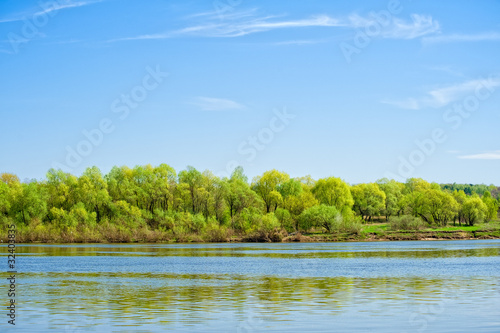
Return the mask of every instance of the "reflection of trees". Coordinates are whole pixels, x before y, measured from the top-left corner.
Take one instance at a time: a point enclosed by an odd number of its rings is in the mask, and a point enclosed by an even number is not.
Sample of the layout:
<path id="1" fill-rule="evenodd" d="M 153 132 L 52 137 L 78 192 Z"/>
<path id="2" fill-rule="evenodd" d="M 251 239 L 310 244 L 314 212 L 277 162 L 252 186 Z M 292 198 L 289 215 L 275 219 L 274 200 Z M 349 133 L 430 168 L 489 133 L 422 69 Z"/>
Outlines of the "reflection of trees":
<path id="1" fill-rule="evenodd" d="M 385 300 L 416 300 L 424 298 L 443 297 L 439 292 L 444 290 L 451 295 L 463 288 L 463 279 L 428 279 L 420 277 L 408 278 L 377 278 L 319 277 L 290 278 L 269 276 L 253 277 L 236 275 L 139 273 L 25 273 L 23 278 L 27 283 L 23 287 L 24 300 L 29 299 L 29 303 L 38 309 L 42 308 L 53 314 L 91 318 L 97 322 L 102 321 L 121 322 L 138 320 L 142 323 L 159 321 L 168 326 L 170 322 L 186 322 L 201 323 L 212 318 L 221 319 L 223 312 L 233 312 L 244 321 L 248 314 L 248 308 L 252 308 L 259 316 L 276 319 L 285 314 L 290 314 L 295 311 L 314 311 L 319 309 L 333 314 L 341 312 L 347 307 Z M 480 286 L 483 282 L 478 278 L 473 278 L 467 283 Z"/>
<path id="2" fill-rule="evenodd" d="M 180 245 L 176 244 L 166 245 L 136 245 L 128 246 L 91 244 L 60 246 L 62 245 L 22 245 L 17 248 L 17 252 L 23 254 L 41 254 L 51 256 L 118 256 L 122 255 L 133 256 L 169 256 L 208 257 L 256 257 L 296 259 L 347 258 L 436 258 L 500 256 L 500 247 L 482 247 L 467 249 L 448 249 L 442 248 L 390 250 L 380 249 L 368 250 L 364 249 L 358 250 L 355 245 L 341 251 L 332 248 L 324 251 L 317 251 L 313 242 L 310 247 L 303 247 L 298 250 L 291 247 L 273 247 L 267 244 L 259 247 L 240 244 L 236 247 L 227 244 L 210 246 L 205 244 L 199 247 L 195 245 Z M 276 246 L 289 244 L 272 244 Z"/>

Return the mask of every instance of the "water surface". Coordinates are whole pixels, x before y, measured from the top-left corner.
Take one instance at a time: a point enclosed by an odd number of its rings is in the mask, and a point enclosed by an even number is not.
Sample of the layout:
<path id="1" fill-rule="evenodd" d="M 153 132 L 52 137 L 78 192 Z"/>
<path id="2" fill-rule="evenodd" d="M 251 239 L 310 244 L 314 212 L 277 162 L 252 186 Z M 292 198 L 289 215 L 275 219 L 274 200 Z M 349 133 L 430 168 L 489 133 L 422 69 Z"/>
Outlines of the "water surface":
<path id="1" fill-rule="evenodd" d="M 137 332 L 166 331 L 191 332 L 248 332 L 273 331 L 302 332 L 306 331 L 335 332 L 355 331 L 360 332 L 500 332 L 500 240 L 471 241 L 456 241 L 239 244 L 147 244 L 114 245 L 90 244 L 66 245 L 18 245 L 17 304 L 16 332 L 30 331 L 83 332 L 87 331 L 108 332 L 122 331 Z M 3 318 L 1 331 L 12 330 Z"/>

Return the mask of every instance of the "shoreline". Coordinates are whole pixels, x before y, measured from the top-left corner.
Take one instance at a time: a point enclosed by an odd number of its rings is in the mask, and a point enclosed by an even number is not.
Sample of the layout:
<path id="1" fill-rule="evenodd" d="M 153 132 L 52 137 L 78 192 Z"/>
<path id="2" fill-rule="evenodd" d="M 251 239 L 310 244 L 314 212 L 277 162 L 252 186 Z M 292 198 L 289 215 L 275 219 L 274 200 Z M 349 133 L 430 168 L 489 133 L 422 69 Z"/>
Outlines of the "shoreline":
<path id="1" fill-rule="evenodd" d="M 50 241 L 32 240 L 21 240 L 17 244 L 185 244 L 242 243 L 315 243 L 338 242 L 371 242 L 394 241 L 433 241 L 456 240 L 473 240 L 500 239 L 500 230 L 480 230 L 474 231 L 453 230 L 449 231 L 387 231 L 382 233 L 372 232 L 363 232 L 359 234 L 334 234 L 318 233 L 314 234 L 304 233 L 305 234 L 298 233 L 285 236 L 280 240 L 273 241 L 261 239 L 262 240 L 250 240 L 245 236 L 234 236 L 224 241 L 203 241 L 200 237 L 193 236 L 193 239 L 180 241 L 172 240 L 156 240 L 146 239 L 127 241 L 120 241 L 82 240 L 70 242 L 62 242 L 59 240 Z"/>

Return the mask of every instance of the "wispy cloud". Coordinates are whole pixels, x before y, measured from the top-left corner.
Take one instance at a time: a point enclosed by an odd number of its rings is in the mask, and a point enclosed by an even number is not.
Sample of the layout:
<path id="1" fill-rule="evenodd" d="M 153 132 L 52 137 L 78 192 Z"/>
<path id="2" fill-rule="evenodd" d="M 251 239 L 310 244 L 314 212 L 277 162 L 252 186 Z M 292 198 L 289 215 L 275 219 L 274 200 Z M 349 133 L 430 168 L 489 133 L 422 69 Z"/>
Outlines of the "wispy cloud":
<path id="1" fill-rule="evenodd" d="M 473 93 L 482 86 L 495 87 L 500 86 L 500 78 L 489 78 L 488 80 L 480 79 L 470 80 L 457 84 L 439 88 L 433 89 L 427 92 L 426 95 L 420 98 L 409 98 L 402 100 L 381 100 L 382 103 L 393 105 L 402 108 L 415 110 L 427 107 L 438 108 L 443 107 L 468 95 Z"/>
<path id="2" fill-rule="evenodd" d="M 414 98 L 406 98 L 408 99 L 400 100 L 395 100 L 385 99 L 381 100 L 381 103 L 395 106 L 399 108 L 414 110 L 418 110 L 420 108 L 420 104 L 418 100 Z"/>
<path id="3" fill-rule="evenodd" d="M 92 0 L 90 1 L 78 1 L 74 2 L 70 1 L 65 1 L 61 4 L 57 4 L 42 11 L 36 13 L 35 15 L 43 14 L 61 10 L 89 5 L 103 1 L 104 0 Z"/>
<path id="4" fill-rule="evenodd" d="M 0 53 L 10 54 L 14 54 L 15 53 L 9 50 L 4 49 L 0 49 Z"/>
<path id="5" fill-rule="evenodd" d="M 272 43 L 274 45 L 306 45 L 317 44 L 327 42 L 324 40 L 292 40 L 288 41 L 284 41 Z"/>
<path id="6" fill-rule="evenodd" d="M 4 18 L 0 18 L 0 23 L 12 22 L 21 21 L 31 16 L 36 16 L 46 14 L 55 15 L 54 11 L 55 12 L 66 9 L 85 6 L 104 1 L 105 0 L 96 0 L 84 1 L 86 0 L 78 1 L 61 0 L 58 2 L 55 1 L 47 3 L 48 6 L 46 8 L 38 7 L 26 12 L 14 15 L 15 16 Z"/>
<path id="7" fill-rule="evenodd" d="M 425 68 L 430 70 L 442 72 L 455 76 L 460 77 L 464 77 L 464 74 L 454 69 L 450 66 L 431 66 L 429 67 L 425 67 Z"/>
<path id="8" fill-rule="evenodd" d="M 181 29 L 157 33 L 114 39 L 107 42 L 131 40 L 163 39 L 184 36 L 210 37 L 221 38 L 241 37 L 247 35 L 281 29 L 319 28 L 343 28 L 354 29 L 363 28 L 375 22 L 373 14 L 362 16 L 355 14 L 345 17 L 334 17 L 324 14 L 316 15 L 304 18 L 288 19 L 283 15 L 259 15 L 256 9 L 237 12 L 226 15 L 221 19 L 216 12 L 196 14 L 186 17 L 186 21 L 197 21 Z M 384 26 L 379 35 L 381 38 L 402 39 L 412 39 L 438 32 L 440 28 L 439 23 L 429 16 L 413 14 L 409 21 L 398 18 L 393 18 Z"/>
<path id="9" fill-rule="evenodd" d="M 482 153 L 470 155 L 464 155 L 458 156 L 458 158 L 463 159 L 469 159 L 488 160 L 499 160 L 500 158 L 500 150 L 495 150 L 497 151 L 494 151 Z"/>
<path id="10" fill-rule="evenodd" d="M 219 98 L 203 97 L 199 96 L 193 102 L 189 103 L 197 106 L 201 109 L 205 111 L 217 111 L 234 110 L 243 109 L 245 106 L 232 100 Z"/>
<path id="11" fill-rule="evenodd" d="M 438 21 L 434 20 L 431 16 L 416 14 L 410 15 L 411 21 L 409 21 L 399 18 L 394 18 L 381 29 L 380 33 L 380 37 L 392 39 L 415 39 L 427 35 L 436 33 L 440 31 L 440 26 Z M 354 14 L 348 17 L 349 26 L 355 28 L 362 28 L 367 27 L 376 22 L 372 15 L 365 17 L 360 16 L 356 14 Z"/>
<path id="12" fill-rule="evenodd" d="M 421 40 L 425 44 L 440 43 L 463 42 L 468 42 L 491 41 L 500 41 L 500 32 L 483 32 L 485 33 L 471 34 L 456 34 L 444 35 L 425 37 Z"/>

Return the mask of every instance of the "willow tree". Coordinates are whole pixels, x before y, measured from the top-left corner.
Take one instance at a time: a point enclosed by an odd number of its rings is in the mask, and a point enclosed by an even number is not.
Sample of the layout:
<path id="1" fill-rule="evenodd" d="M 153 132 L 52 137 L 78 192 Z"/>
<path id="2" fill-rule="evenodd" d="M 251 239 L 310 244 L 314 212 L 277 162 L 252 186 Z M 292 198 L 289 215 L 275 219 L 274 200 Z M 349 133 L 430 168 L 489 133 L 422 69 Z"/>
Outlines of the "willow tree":
<path id="1" fill-rule="evenodd" d="M 264 172 L 262 176 L 258 176 L 253 179 L 252 185 L 252 189 L 261 197 L 265 204 L 266 208 L 266 212 L 269 213 L 272 207 L 277 208 L 277 206 L 283 199 L 281 194 L 278 190 L 280 186 L 287 182 L 290 178 L 289 175 L 283 172 L 274 169 L 269 171 Z"/>
<path id="2" fill-rule="evenodd" d="M 386 196 L 384 191 L 382 191 L 376 183 L 370 183 L 366 184 L 359 184 L 351 187 L 351 191 L 354 201 L 353 210 L 358 213 L 366 221 L 370 221 L 374 215 L 380 214 L 385 207 Z"/>
<path id="3" fill-rule="evenodd" d="M 353 206 L 354 202 L 348 184 L 339 178 L 333 177 L 321 179 L 317 181 L 312 189 L 312 192 L 319 202 L 322 204 L 336 207 L 340 211 L 344 213 L 346 210 L 350 210 Z"/>

